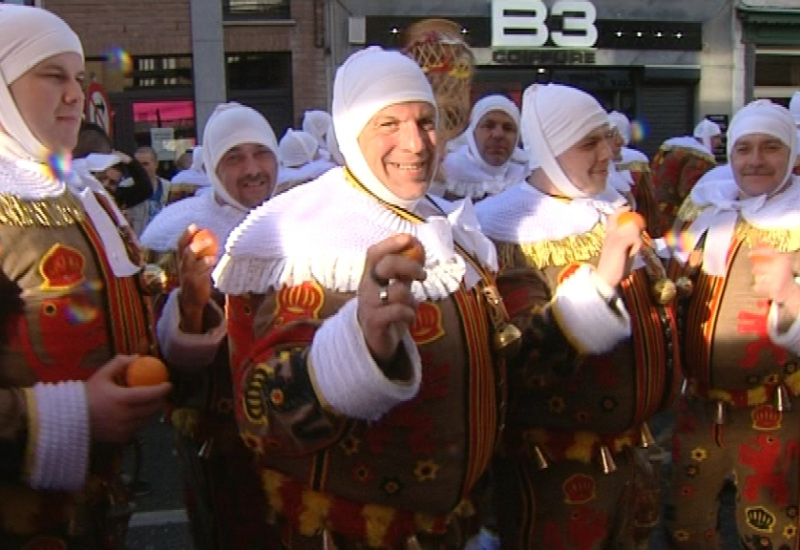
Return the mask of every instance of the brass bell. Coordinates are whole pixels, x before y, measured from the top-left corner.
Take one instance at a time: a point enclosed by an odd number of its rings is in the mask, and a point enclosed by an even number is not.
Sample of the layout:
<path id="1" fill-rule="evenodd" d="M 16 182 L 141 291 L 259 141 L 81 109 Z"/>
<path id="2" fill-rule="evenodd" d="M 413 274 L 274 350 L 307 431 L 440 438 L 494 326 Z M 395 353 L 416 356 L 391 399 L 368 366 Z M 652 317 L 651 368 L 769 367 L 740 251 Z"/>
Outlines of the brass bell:
<path id="1" fill-rule="evenodd" d="M 533 462 L 538 470 L 543 470 L 549 468 L 549 463 L 543 451 L 539 445 L 533 445 L 531 450 Z"/>
<path id="2" fill-rule="evenodd" d="M 790 411 L 792 406 L 791 402 L 791 398 L 785 385 L 782 383 L 776 387 L 774 398 L 775 402 L 775 410 L 779 412 L 786 412 Z"/>
<path id="3" fill-rule="evenodd" d="M 727 421 L 727 407 L 725 402 L 721 401 L 716 401 L 715 404 L 714 423 L 718 425 L 724 425 Z"/>
<path id="4" fill-rule="evenodd" d="M 651 291 L 654 299 L 658 304 L 663 305 L 669 304 L 676 296 L 677 292 L 675 283 L 670 278 L 661 278 L 652 284 Z"/>
<path id="5" fill-rule="evenodd" d="M 206 460 L 210 458 L 213 452 L 214 440 L 213 438 L 209 438 L 202 444 L 198 452 L 198 457 Z"/>
<path id="6" fill-rule="evenodd" d="M 656 445 L 656 441 L 648 425 L 645 422 L 640 429 L 640 439 L 639 446 L 644 449 L 650 448 Z"/>
<path id="7" fill-rule="evenodd" d="M 604 474 L 609 474 L 614 472 L 618 469 L 613 459 L 612 453 L 608 446 L 601 444 L 599 456 L 600 465 L 601 469 Z"/>
<path id="8" fill-rule="evenodd" d="M 154 295 L 163 294 L 166 288 L 168 279 L 165 270 L 156 264 L 146 264 L 143 268 L 139 275 L 142 291 L 146 294 L 152 296 Z"/>
<path id="9" fill-rule="evenodd" d="M 518 354 L 521 346 L 521 331 L 513 324 L 509 323 L 495 329 L 493 339 L 493 348 L 505 358 L 512 358 Z"/>
<path id="10" fill-rule="evenodd" d="M 405 544 L 405 550 L 423 550 L 416 536 L 412 535 L 406 539 Z"/>
<path id="11" fill-rule="evenodd" d="M 676 279 L 675 283 L 679 297 L 684 298 L 688 298 L 693 292 L 693 284 L 692 280 L 687 277 L 683 276 Z"/>

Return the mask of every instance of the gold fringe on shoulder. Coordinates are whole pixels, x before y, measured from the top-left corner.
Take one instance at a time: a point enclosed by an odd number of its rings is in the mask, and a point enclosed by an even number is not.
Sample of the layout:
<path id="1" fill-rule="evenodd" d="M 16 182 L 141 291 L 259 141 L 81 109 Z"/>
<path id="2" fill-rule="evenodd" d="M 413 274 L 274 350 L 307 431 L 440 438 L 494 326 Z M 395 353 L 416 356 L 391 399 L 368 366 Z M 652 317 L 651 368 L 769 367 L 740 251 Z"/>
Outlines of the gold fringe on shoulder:
<path id="1" fill-rule="evenodd" d="M 643 172 L 650 173 L 650 168 L 649 164 L 643 161 L 629 161 L 631 162 L 617 164 L 617 171 L 624 171 L 626 170 L 634 172 Z"/>
<path id="2" fill-rule="evenodd" d="M 605 235 L 605 228 L 601 223 L 597 223 L 589 232 L 577 235 L 571 235 L 563 239 L 519 244 L 501 242 L 497 243 L 498 256 L 501 265 L 507 268 L 530 267 L 541 269 L 552 266 L 557 266 L 586 261 L 598 255 L 601 249 Z"/>
<path id="3" fill-rule="evenodd" d="M 19 227 L 29 227 L 33 226 L 48 227 L 63 227 L 78 224 L 84 220 L 85 214 L 77 198 L 67 191 L 60 196 L 33 200 L 25 200 L 13 195 L 0 194 L 0 225 Z"/>
<path id="4" fill-rule="evenodd" d="M 788 229 L 763 229 L 755 227 L 744 220 L 740 219 L 736 227 L 736 235 L 743 240 L 751 247 L 760 243 L 764 243 L 769 245 L 776 250 L 780 252 L 794 252 L 800 250 L 800 226 Z"/>
<path id="5" fill-rule="evenodd" d="M 684 201 L 678 211 L 677 218 L 683 222 L 690 222 L 697 218 L 698 215 L 702 212 L 703 208 L 694 203 L 690 194 Z"/>

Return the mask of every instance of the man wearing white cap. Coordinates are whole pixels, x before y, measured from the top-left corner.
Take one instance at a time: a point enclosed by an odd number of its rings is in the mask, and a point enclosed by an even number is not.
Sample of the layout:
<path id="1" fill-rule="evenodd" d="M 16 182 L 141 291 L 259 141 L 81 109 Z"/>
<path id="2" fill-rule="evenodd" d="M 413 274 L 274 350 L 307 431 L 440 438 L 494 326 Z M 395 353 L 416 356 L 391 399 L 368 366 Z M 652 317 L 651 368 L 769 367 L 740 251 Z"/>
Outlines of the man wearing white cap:
<path id="1" fill-rule="evenodd" d="M 613 177 L 620 177 L 628 188 L 633 199 L 632 204 L 637 212 L 644 216 L 648 233 L 653 237 L 661 236 L 661 231 L 654 191 L 650 170 L 649 160 L 645 154 L 627 146 L 631 139 L 631 123 L 625 114 L 613 110 L 609 115 L 609 123 L 612 129 L 612 160 L 610 164 L 610 173 L 609 180 Z"/>
<path id="2" fill-rule="evenodd" d="M 62 164 L 76 144 L 83 106 L 84 56 L 78 36 L 57 16 L 38 8 L 0 4 L 0 245 L 2 341 L 0 347 L 2 429 L 0 465 L 0 549 L 69 548 L 121 549 L 132 509 L 119 478 L 122 446 L 162 408 L 170 383 L 147 387 L 125 387 L 118 384 L 136 354 L 153 354 L 156 350 L 145 296 L 139 291 L 140 258 L 133 252 L 136 242 L 123 240 L 118 229 L 122 216 L 95 179 L 79 188 Z"/>
<path id="3" fill-rule="evenodd" d="M 517 183 L 527 176 L 527 163 L 524 152 L 518 148 L 519 138 L 519 108 L 509 99 L 500 95 L 490 95 L 481 99 L 473 106 L 469 127 L 465 131 L 466 143 L 447 155 L 442 164 L 442 174 L 443 182 L 434 184 L 432 192 L 451 200 L 468 197 L 475 201 L 500 192 L 510 185 Z"/>
<path id="4" fill-rule="evenodd" d="M 334 126 L 346 167 L 332 169 L 318 179 L 283 193 L 253 211 L 228 239 L 226 253 L 214 274 L 217 286 L 228 295 L 228 317 L 237 412 L 242 436 L 255 453 L 269 502 L 277 516 L 287 548 L 463 548 L 463 543 L 454 526 L 490 460 L 501 426 L 504 380 L 500 352 L 514 341 L 491 277 L 497 266 L 494 247 L 480 232 L 469 203 L 450 213 L 425 195 L 437 164 L 437 110 L 432 89 L 419 66 L 403 54 L 372 47 L 352 54 L 336 72 L 333 95 Z M 422 243 L 425 258 L 403 256 L 402 250 Z"/>
<path id="5" fill-rule="evenodd" d="M 800 287 L 797 282 L 800 239 L 800 179 L 790 173 L 797 150 L 797 138 L 792 118 L 786 108 L 761 99 L 746 106 L 734 115 L 729 128 L 727 151 L 732 171 L 730 177 L 704 180 L 695 187 L 677 215 L 683 231 L 673 244 L 676 274 L 692 278 L 695 288 L 683 310 L 686 387 L 679 403 L 673 443 L 671 506 L 667 515 L 668 529 L 676 548 L 718 548 L 717 515 L 719 494 L 728 479 L 734 479 L 737 485 L 736 516 L 741 548 L 792 548 L 798 545 L 798 454 L 800 447 L 800 374 L 798 370 L 800 346 Z"/>
<path id="6" fill-rule="evenodd" d="M 716 165 L 714 151 L 721 141 L 721 130 L 719 125 L 707 119 L 702 119 L 695 128 L 692 136 L 686 136 L 671 138 L 665 141 L 654 156 L 651 162 L 652 183 L 655 190 L 661 230 L 665 231 L 672 226 L 678 209 L 702 175 Z"/>
<path id="7" fill-rule="evenodd" d="M 191 197 L 205 192 L 209 190 L 211 183 L 208 175 L 205 170 L 203 160 L 203 146 L 197 145 L 191 150 L 191 165 L 186 169 L 179 171 L 171 180 L 170 193 L 173 198 L 172 202 L 188 197 Z"/>
<path id="8" fill-rule="evenodd" d="M 555 84 L 533 85 L 524 91 L 521 128 L 523 140 L 539 163 L 527 180 L 479 203 L 476 208 L 483 231 L 496 243 L 502 271 L 498 283 L 514 323 L 523 330 L 523 362 L 510 375 L 510 387 L 514 388 L 504 435 L 504 446 L 494 470 L 499 504 L 498 519 L 503 548 L 534 549 L 632 548 L 635 541 L 645 540 L 658 515 L 657 499 L 642 488 L 654 480 L 642 465 L 643 451 L 637 446 L 651 437 L 644 421 L 671 402 L 679 380 L 675 345 L 677 336 L 672 310 L 651 298 L 654 283 L 641 255 L 641 226 L 622 220 L 632 215 L 622 201 L 608 202 L 615 195 L 607 186 L 611 134 L 607 114 L 593 97 L 575 88 Z"/>
<path id="9" fill-rule="evenodd" d="M 320 156 L 321 149 L 316 139 L 309 132 L 294 130 L 289 128 L 279 142 L 281 164 L 278 174 L 278 187 L 275 194 L 281 193 L 297 185 L 314 180 L 337 165 L 333 162 Z"/>
<path id="10" fill-rule="evenodd" d="M 233 414 L 230 366 L 223 310 L 224 296 L 212 289 L 211 272 L 222 252 L 220 245 L 251 210 L 269 198 L 275 187 L 278 159 L 278 146 L 271 126 L 260 113 L 249 107 L 232 102 L 217 106 L 206 124 L 203 137 L 203 154 L 212 188 L 211 192 L 183 200 L 166 207 L 148 226 L 142 236 L 142 244 L 151 251 L 163 254 L 161 264 L 172 267 L 170 279 L 180 285 L 169 294 L 157 328 L 159 339 L 166 360 L 173 369 L 175 388 L 172 421 L 177 433 L 177 450 L 183 470 L 195 546 L 199 549 L 250 548 L 256 540 L 265 541 L 258 547 L 269 547 L 264 497 L 249 452 L 241 441 Z M 203 251 L 209 246 L 216 246 L 210 255 Z M 214 236 L 198 234 L 201 227 Z"/>

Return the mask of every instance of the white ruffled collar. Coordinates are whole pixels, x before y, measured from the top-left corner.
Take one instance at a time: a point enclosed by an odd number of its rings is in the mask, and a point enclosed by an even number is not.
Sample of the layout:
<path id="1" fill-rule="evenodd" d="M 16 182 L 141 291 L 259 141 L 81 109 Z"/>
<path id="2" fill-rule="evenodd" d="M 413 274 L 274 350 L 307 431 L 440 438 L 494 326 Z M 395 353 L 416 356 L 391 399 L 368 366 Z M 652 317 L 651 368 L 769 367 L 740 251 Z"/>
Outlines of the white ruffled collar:
<path id="1" fill-rule="evenodd" d="M 445 159 L 442 168 L 445 182 L 435 182 L 432 188 L 433 193 L 444 195 L 446 193 L 460 197 L 468 197 L 474 199 L 479 199 L 487 195 L 495 195 L 500 193 L 510 186 L 522 180 L 526 177 L 527 162 L 517 160 L 515 154 L 505 165 L 498 167 L 491 166 L 476 157 L 467 143 L 449 153 Z"/>
<path id="2" fill-rule="evenodd" d="M 454 247 L 456 241 L 490 270 L 497 271 L 495 247 L 480 232 L 469 201 L 456 204 L 440 201 L 420 200 L 416 211 L 427 223 L 418 223 L 393 211 L 365 192 L 354 188 L 346 179 L 344 169 L 336 167 L 314 181 L 281 194 L 252 211 L 229 236 L 225 253 L 214 272 L 216 286 L 227 294 L 260 293 L 286 285 L 293 285 L 313 278 L 330 291 L 355 292 L 363 274 L 367 248 L 394 234 L 409 233 L 418 238 L 426 248 L 426 280 L 412 284 L 412 291 L 417 299 L 440 300 L 457 290 L 463 281 L 469 288 L 480 279 Z"/>
<path id="3" fill-rule="evenodd" d="M 64 193 L 66 189 L 66 184 L 52 176 L 48 167 L 41 163 L 15 155 L 7 142 L 7 137 L 0 133 L 0 193 L 13 195 L 25 200 L 35 200 L 56 197 Z"/>

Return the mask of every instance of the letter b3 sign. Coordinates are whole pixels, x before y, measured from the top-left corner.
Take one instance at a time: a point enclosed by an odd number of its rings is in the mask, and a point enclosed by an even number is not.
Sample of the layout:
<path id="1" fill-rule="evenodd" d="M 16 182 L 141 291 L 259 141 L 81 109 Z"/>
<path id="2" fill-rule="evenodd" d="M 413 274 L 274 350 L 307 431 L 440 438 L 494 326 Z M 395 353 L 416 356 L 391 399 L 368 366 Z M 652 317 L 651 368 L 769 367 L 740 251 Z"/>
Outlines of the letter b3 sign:
<path id="1" fill-rule="evenodd" d="M 597 12 L 595 6 L 588 0 L 556 0 L 549 14 L 562 18 L 562 30 L 550 32 L 547 25 L 548 9 L 543 0 L 492 0 L 492 47 L 527 48 L 544 46 L 550 40 L 556 47 L 589 48 L 594 46 L 598 37 L 598 32 L 595 24 Z"/>

